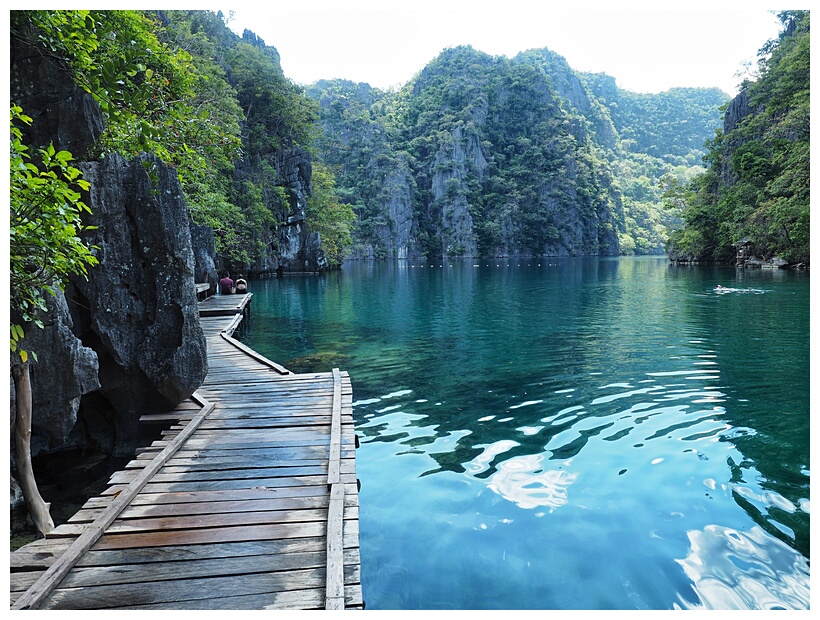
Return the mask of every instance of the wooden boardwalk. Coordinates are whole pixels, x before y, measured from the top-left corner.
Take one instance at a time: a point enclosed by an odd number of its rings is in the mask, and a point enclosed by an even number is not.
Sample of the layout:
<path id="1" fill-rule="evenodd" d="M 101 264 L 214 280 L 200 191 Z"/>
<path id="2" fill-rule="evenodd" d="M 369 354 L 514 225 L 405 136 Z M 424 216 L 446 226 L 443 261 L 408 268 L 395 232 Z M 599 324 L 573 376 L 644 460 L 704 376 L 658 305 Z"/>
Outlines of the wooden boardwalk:
<path id="1" fill-rule="evenodd" d="M 358 525 L 358 505 L 351 383 L 345 372 L 293 374 L 232 338 L 250 301 L 251 294 L 212 297 L 200 303 L 201 322 L 207 338 L 209 371 L 202 388 L 172 412 L 145 416 L 145 423 L 165 423 L 164 435 L 110 479 L 110 486 L 101 496 L 90 499 L 76 515 L 48 536 L 11 553 L 11 609 L 362 609 Z"/>

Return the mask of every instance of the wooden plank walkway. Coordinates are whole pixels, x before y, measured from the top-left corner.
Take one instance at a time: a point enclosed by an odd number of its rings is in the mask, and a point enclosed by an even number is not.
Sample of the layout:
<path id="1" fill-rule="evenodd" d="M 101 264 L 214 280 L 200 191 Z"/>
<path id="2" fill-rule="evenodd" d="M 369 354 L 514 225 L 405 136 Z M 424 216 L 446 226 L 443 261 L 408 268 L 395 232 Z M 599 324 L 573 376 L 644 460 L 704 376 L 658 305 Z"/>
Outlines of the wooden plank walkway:
<path id="1" fill-rule="evenodd" d="M 145 422 L 166 424 L 162 437 L 109 479 L 110 486 L 101 496 L 90 499 L 76 515 L 48 536 L 11 553 L 11 609 L 363 609 L 358 532 L 358 492 L 350 379 L 345 372 L 294 374 L 232 338 L 253 295 L 216 296 L 200 302 L 201 322 L 207 338 L 209 371 L 200 389 L 172 412 L 143 416 Z"/>

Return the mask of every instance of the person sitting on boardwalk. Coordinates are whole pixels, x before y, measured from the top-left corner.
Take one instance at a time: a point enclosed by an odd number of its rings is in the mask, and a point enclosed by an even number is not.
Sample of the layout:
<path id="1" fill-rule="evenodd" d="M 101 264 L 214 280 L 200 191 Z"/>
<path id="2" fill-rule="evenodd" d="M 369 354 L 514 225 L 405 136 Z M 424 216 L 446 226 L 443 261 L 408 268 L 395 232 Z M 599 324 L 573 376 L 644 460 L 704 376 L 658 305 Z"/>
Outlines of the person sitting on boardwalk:
<path id="1" fill-rule="evenodd" d="M 235 294 L 243 294 L 247 293 L 248 289 L 247 281 L 243 278 L 245 277 L 241 273 L 235 282 Z"/>
<path id="2" fill-rule="evenodd" d="M 233 294 L 233 289 L 234 283 L 230 276 L 229 272 L 224 272 L 222 279 L 219 280 L 219 286 L 221 294 Z"/>

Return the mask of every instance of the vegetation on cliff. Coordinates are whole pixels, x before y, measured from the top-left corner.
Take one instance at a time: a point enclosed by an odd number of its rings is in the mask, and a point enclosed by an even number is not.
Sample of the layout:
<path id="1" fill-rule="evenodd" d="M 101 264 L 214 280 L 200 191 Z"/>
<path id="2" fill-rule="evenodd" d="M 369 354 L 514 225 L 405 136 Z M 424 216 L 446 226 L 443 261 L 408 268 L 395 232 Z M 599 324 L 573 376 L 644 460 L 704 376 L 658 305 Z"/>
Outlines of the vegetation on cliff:
<path id="1" fill-rule="evenodd" d="M 688 184 L 672 186 L 665 198 L 683 219 L 683 226 L 671 234 L 669 244 L 670 252 L 699 260 L 732 260 L 736 254 L 734 244 L 741 242 L 749 244 L 749 251 L 762 258 L 778 257 L 792 263 L 809 263 L 810 175 L 810 20 L 809 11 L 782 11 L 778 15 L 784 27 L 778 39 L 768 42 L 760 51 L 758 79 L 744 84 L 745 88 L 725 109 L 724 129 L 710 142 L 706 159 L 709 169 Z"/>
<path id="2" fill-rule="evenodd" d="M 546 49 L 524 52 L 512 59 L 490 56 L 468 46 L 445 50 L 399 92 L 386 92 L 345 81 L 322 81 L 306 89 L 319 103 L 323 132 L 317 153 L 335 170 L 340 198 L 353 204 L 358 217 L 354 237 L 359 248 L 372 248 L 371 256 L 399 255 L 403 243 L 410 254 L 442 255 L 475 254 L 661 254 L 673 216 L 660 207 L 664 175 L 684 183 L 701 171 L 702 146 L 720 124 L 719 108 L 729 97 L 715 89 L 677 89 L 658 95 L 640 95 L 619 90 L 610 76 L 576 74 L 562 57 Z M 397 213 L 397 196 L 404 192 L 412 206 L 407 213 Z M 411 217 L 413 223 L 401 226 L 401 217 Z"/>
<path id="3" fill-rule="evenodd" d="M 106 116 L 106 130 L 88 157 L 97 158 L 114 151 L 131 157 L 142 151 L 152 153 L 177 170 L 193 222 L 214 227 L 217 252 L 230 264 L 250 264 L 276 245 L 277 233 L 285 223 L 296 200 L 280 172 L 282 154 L 292 148 L 311 149 L 317 117 L 314 103 L 282 73 L 277 52 L 248 31 L 242 38 L 231 32 L 220 15 L 207 11 L 12 11 L 11 35 L 39 42 L 47 52 L 67 62 L 78 84 L 93 96 Z M 345 222 L 349 222 L 349 212 L 340 206 L 339 227 L 325 227 L 332 235 L 338 228 L 342 237 L 328 240 L 332 245 L 344 244 Z M 313 231 L 319 225 L 309 218 L 304 224 Z"/>
<path id="4" fill-rule="evenodd" d="M 24 337 L 23 324 L 34 324 L 42 328 L 41 313 L 46 311 L 45 294 L 63 286 L 68 274 L 85 275 L 88 267 L 98 263 L 91 250 L 78 236 L 83 229 L 81 214 L 89 209 L 81 199 L 80 191 L 88 188 L 88 182 L 81 178 L 80 170 L 71 165 L 72 155 L 66 150 L 56 151 L 52 145 L 39 150 L 34 159 L 23 141 L 21 126 L 30 124 L 32 119 L 24 114 L 19 106 L 12 105 L 10 112 L 10 261 L 11 351 L 19 356 L 24 364 L 30 355 L 21 341 Z"/>

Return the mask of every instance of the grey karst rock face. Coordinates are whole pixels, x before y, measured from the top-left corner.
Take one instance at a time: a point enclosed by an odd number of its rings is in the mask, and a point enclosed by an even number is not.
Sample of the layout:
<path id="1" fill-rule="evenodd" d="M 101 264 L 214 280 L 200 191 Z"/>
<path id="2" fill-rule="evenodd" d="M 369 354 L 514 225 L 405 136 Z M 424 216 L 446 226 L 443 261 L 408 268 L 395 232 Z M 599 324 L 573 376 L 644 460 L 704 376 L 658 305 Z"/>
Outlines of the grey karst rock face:
<path id="1" fill-rule="evenodd" d="M 412 181 L 410 169 L 405 157 L 400 157 L 397 163 L 397 167 L 387 173 L 384 180 L 384 188 L 386 195 L 386 211 L 391 221 L 384 228 L 382 242 L 387 250 L 387 256 L 403 259 L 414 257 L 413 238 L 417 225 L 413 215 L 412 204 L 411 185 Z"/>
<path id="2" fill-rule="evenodd" d="M 215 241 L 212 227 L 198 225 L 191 222 L 189 225 L 195 264 L 195 283 L 206 283 L 210 284 L 209 294 L 215 294 L 219 277 L 215 262 L 216 258 Z"/>
<path id="3" fill-rule="evenodd" d="M 112 155 L 101 162 L 80 165 L 93 190 L 85 200 L 94 211 L 87 222 L 99 228 L 89 232 L 89 242 L 98 246 L 96 253 L 102 264 L 89 270 L 89 279 L 77 278 L 67 285 L 66 296 L 48 300 L 50 309 L 43 330 L 28 328 L 26 347 L 38 353 L 39 361 L 31 366 L 33 401 L 33 450 L 34 454 L 97 445 L 109 452 L 126 453 L 134 448 L 139 415 L 173 406 L 197 389 L 208 370 L 204 337 L 199 326 L 193 278 L 194 263 L 186 210 L 175 174 L 150 156 L 131 161 Z M 33 121 L 24 130 L 25 142 L 33 149 L 53 143 L 56 150 L 66 149 L 81 159 L 104 130 L 104 117 L 93 99 L 78 87 L 64 64 L 44 50 L 13 39 L 10 78 L 12 98 Z"/>
<path id="4" fill-rule="evenodd" d="M 287 187 L 291 202 L 283 212 L 275 214 L 280 224 L 278 229 L 271 234 L 268 250 L 250 265 L 218 265 L 220 271 L 224 268 L 231 272 L 239 272 L 257 274 L 274 273 L 280 268 L 289 271 L 320 271 L 327 268 L 327 261 L 318 236 L 314 233 L 310 233 L 305 225 L 307 202 L 311 194 L 311 179 L 313 171 L 310 154 L 301 148 L 291 148 L 278 153 L 276 157 L 276 168 L 281 184 Z M 249 161 L 238 165 L 239 175 L 252 173 Z"/>
<path id="5" fill-rule="evenodd" d="M 480 179 L 487 164 L 482 154 L 475 135 L 465 137 L 461 127 L 457 127 L 452 131 L 452 140 L 442 144 L 432 164 L 432 191 L 433 201 L 442 205 L 440 223 L 440 233 L 442 241 L 442 253 L 446 255 L 456 255 L 475 256 L 477 252 L 473 227 L 473 220 L 468 209 L 465 181 L 471 172 Z"/>
<path id="6" fill-rule="evenodd" d="M 20 104 L 24 113 L 32 117 L 32 124 L 23 128 L 26 143 L 34 147 L 44 147 L 53 142 L 56 148 L 69 151 L 77 158 L 82 157 L 101 135 L 105 127 L 103 116 L 93 98 L 75 83 L 65 63 L 42 49 L 32 47 L 12 37 L 11 46 L 10 94 L 12 101 Z"/>
<path id="7" fill-rule="evenodd" d="M 31 452 L 34 457 L 40 452 L 64 447 L 75 425 L 82 396 L 99 388 L 97 355 L 92 349 L 85 347 L 72 331 L 73 323 L 64 295 L 60 292 L 55 296 L 46 296 L 48 312 L 43 318 L 44 328 L 28 326 L 24 345 L 38 356 L 30 365 L 30 375 L 32 387 L 32 431 Z"/>
<path id="8" fill-rule="evenodd" d="M 321 246 L 321 241 L 318 234 L 308 232 L 305 225 L 307 201 L 311 194 L 312 165 L 310 155 L 301 148 L 291 148 L 279 154 L 278 173 L 293 199 L 284 224 L 278 232 L 278 254 L 273 252 L 254 265 L 253 271 L 259 273 L 274 272 L 281 264 L 287 271 L 319 271 L 327 268 L 327 261 Z"/>
<path id="9" fill-rule="evenodd" d="M 199 323 L 194 282 L 195 264 L 185 204 L 176 174 L 155 157 L 144 155 L 132 160 L 111 154 L 101 162 L 82 164 L 84 176 L 92 185 L 87 202 L 92 211 L 86 223 L 97 228 L 87 233 L 86 240 L 93 247 L 100 264 L 91 270 L 88 279 L 74 278 L 66 291 L 77 331 L 85 344 L 97 352 L 100 362 L 100 393 L 115 411 L 113 448 L 115 453 L 124 453 L 134 447 L 139 416 L 149 411 L 168 410 L 192 394 L 202 382 L 208 370 L 205 338 Z"/>

